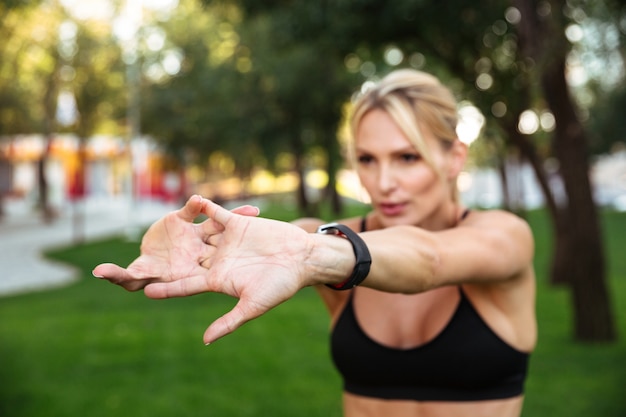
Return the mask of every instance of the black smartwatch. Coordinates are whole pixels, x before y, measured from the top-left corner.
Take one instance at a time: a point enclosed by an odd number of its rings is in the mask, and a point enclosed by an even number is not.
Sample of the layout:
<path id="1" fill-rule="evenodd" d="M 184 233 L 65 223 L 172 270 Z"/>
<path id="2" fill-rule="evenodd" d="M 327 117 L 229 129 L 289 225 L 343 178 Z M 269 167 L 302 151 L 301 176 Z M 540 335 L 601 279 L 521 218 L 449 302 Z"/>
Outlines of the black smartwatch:
<path id="1" fill-rule="evenodd" d="M 366 278 L 370 270 L 371 262 L 371 256 L 366 244 L 358 234 L 345 225 L 337 223 L 330 223 L 322 225 L 317 229 L 317 233 L 324 234 L 328 234 L 340 236 L 347 239 L 352 245 L 356 259 L 355 267 L 350 277 L 344 281 L 338 284 L 326 284 L 326 286 L 335 290 L 346 290 L 351 289 L 357 286 Z"/>

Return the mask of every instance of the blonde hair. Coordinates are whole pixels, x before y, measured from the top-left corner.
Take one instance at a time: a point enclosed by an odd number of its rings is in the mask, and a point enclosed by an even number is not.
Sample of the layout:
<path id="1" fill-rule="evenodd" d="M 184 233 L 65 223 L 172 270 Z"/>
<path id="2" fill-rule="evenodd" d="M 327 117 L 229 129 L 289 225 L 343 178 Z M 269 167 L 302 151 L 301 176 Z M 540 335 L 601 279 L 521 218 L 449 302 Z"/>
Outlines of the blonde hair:
<path id="1" fill-rule="evenodd" d="M 457 103 L 451 91 L 438 80 L 435 76 L 421 71 L 409 69 L 402 69 L 391 72 L 379 82 L 358 96 L 353 107 L 350 125 L 352 140 L 351 152 L 354 156 L 355 139 L 358 127 L 364 116 L 371 110 L 378 109 L 385 111 L 393 120 L 424 159 L 439 175 L 443 175 L 437 168 L 433 160 L 432 153 L 424 139 L 420 126 L 429 129 L 445 149 L 449 149 L 458 138 L 456 130 L 458 120 Z"/>

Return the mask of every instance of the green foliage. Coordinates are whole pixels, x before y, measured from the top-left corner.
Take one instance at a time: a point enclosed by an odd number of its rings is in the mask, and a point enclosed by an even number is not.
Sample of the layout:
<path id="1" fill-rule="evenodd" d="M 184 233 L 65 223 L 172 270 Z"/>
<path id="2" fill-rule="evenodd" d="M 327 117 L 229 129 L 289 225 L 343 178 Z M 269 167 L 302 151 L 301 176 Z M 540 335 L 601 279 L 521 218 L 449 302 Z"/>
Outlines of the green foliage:
<path id="1" fill-rule="evenodd" d="M 82 138 L 103 132 L 119 135 L 121 120 L 126 114 L 126 105 L 124 83 L 124 67 L 119 46 L 112 38 L 110 27 L 101 22 L 82 22 L 73 20 L 58 2 L 32 2 L 32 6 L 12 9 L 3 14 L 3 19 L 0 23 L 0 128 L 0 134 L 49 133 L 71 130 L 68 126 L 61 125 L 57 119 L 57 99 L 61 92 L 70 92 L 76 101 L 78 119 L 70 128 Z"/>
<path id="2" fill-rule="evenodd" d="M 4 0 L 0 1 L 0 10 L 4 9 L 3 8 L 7 10 L 15 8 L 24 7 L 33 4 L 38 3 L 38 1 L 34 0 Z"/>
<path id="3" fill-rule="evenodd" d="M 591 109 L 589 126 L 590 144 L 591 150 L 596 154 L 609 153 L 617 143 L 625 144 L 626 140 L 626 126 L 624 123 L 624 108 L 626 108 L 626 82 L 620 87 L 604 94 L 604 99 Z"/>
<path id="4" fill-rule="evenodd" d="M 0 135 L 39 132 L 44 129 L 46 118 L 55 112 L 57 87 L 56 76 L 58 56 L 55 43 L 57 38 L 55 30 L 62 18 L 58 9 L 41 7 L 37 8 L 23 6 L 4 11 L 0 9 L 2 16 L 0 23 L 0 92 Z"/>
<path id="5" fill-rule="evenodd" d="M 114 42 L 110 33 L 97 25 L 83 25 L 78 27 L 76 43 L 76 52 L 69 64 L 74 67 L 75 74 L 68 84 L 75 97 L 77 108 L 80 114 L 75 129 L 79 137 L 87 138 L 96 133 L 106 123 L 108 127 L 112 121 L 120 121 L 126 117 L 126 103 L 122 80 L 124 80 L 126 68 L 122 60 L 122 52 L 120 46 Z M 118 131 L 110 131 L 107 133 L 122 133 Z"/>
<path id="6" fill-rule="evenodd" d="M 54 249 L 47 254 L 53 259 L 75 265 L 79 270 L 80 281 L 66 288 L 0 299 L 0 353 L 4 359 L 0 371 L 0 415 L 15 417 L 50 417 L 76 415 L 102 416 L 123 415 L 160 417 L 178 415 L 245 416 L 341 416 L 340 381 L 330 362 L 327 349 L 328 319 L 324 308 L 313 289 L 303 290 L 297 297 L 210 346 L 203 346 L 201 337 L 206 325 L 233 305 L 234 300 L 220 295 L 201 295 L 183 299 L 149 300 L 140 293 L 129 293 L 92 277 L 90 271 L 96 263 L 111 261 L 127 264 L 138 254 L 138 244 L 120 239 L 108 239 L 79 246 Z M 624 411 L 623 383 L 626 376 L 626 339 L 608 345 L 576 344 L 570 338 L 571 317 L 567 292 L 547 285 L 547 267 L 551 244 L 545 212 L 530 212 L 529 217 L 537 242 L 539 345 L 532 357 L 523 416 L 619 417 Z M 603 217 L 610 257 L 612 293 L 620 328 L 626 330 L 626 266 L 621 251 L 625 244 L 626 214 L 604 212 Z M 283 201 L 277 200 L 263 213 L 284 218 L 294 218 Z"/>

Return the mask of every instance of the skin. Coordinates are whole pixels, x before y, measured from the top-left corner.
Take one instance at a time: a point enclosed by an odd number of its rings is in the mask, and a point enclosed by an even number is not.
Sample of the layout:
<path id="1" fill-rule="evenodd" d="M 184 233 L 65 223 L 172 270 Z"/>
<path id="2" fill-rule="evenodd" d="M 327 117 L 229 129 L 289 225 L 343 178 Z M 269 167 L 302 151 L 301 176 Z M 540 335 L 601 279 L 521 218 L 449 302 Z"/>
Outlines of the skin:
<path id="1" fill-rule="evenodd" d="M 360 234 L 372 254 L 372 267 L 366 280 L 354 292 L 355 311 L 361 326 L 372 339 L 389 346 L 405 348 L 418 346 L 431 340 L 445 327 L 459 301 L 457 286 L 461 285 L 473 305 L 489 326 L 505 341 L 519 350 L 530 352 L 536 343 L 534 304 L 533 239 L 527 224 L 509 212 L 496 211 L 473 212 L 461 221 L 462 208 L 453 197 L 454 182 L 466 159 L 466 147 L 458 141 L 445 152 L 426 128 L 422 132 L 433 150 L 437 171 L 427 165 L 387 114 L 375 109 L 363 117 L 355 138 L 359 177 L 372 198 L 372 211 L 367 217 L 367 232 Z M 184 207 L 154 224 L 143 239 L 140 257 L 125 269 L 113 264 L 101 264 L 94 269 L 94 274 L 130 290 L 142 289 L 151 298 L 180 297 L 209 291 L 224 293 L 240 299 L 235 307 L 210 325 L 204 335 L 205 344 L 212 342 L 288 299 L 303 287 L 316 286 L 334 322 L 345 305 L 349 292 L 331 290 L 321 284 L 341 282 L 349 276 L 354 266 L 354 255 L 348 240 L 312 233 L 322 221 L 305 218 L 292 224 L 255 217 L 259 211 L 249 206 L 230 212 L 208 200 L 193 196 Z M 520 416 L 522 397 L 494 401 L 452 402 L 385 401 L 344 393 L 344 413 L 346 417 L 366 416 Z M 356 231 L 359 227 L 359 218 L 341 221 Z M 191 223 L 201 212 L 211 219 L 199 224 Z"/>

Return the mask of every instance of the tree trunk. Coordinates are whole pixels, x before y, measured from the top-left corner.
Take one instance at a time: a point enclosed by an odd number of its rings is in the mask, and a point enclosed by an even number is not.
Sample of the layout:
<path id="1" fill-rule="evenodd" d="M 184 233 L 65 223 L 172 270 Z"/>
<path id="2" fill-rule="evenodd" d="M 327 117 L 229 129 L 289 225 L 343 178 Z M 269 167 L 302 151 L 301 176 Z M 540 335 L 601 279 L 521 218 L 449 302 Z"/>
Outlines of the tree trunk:
<path id="1" fill-rule="evenodd" d="M 564 36 L 565 23 L 561 14 L 566 2 L 554 0 L 550 2 L 552 16 L 540 18 L 537 14 L 537 3 L 532 0 L 514 0 L 515 4 L 523 15 L 519 26 L 520 45 L 524 54 L 535 62 L 543 95 L 556 120 L 552 149 L 560 164 L 560 171 L 567 199 L 562 206 L 553 205 L 549 210 L 555 214 L 556 247 L 552 272 L 554 279 L 559 282 L 567 281 L 571 287 L 574 310 L 574 337 L 581 341 L 615 341 L 616 335 L 605 279 L 605 265 L 603 244 L 597 211 L 594 202 L 588 173 L 589 165 L 587 158 L 587 138 L 575 111 L 565 76 L 566 55 L 570 48 Z"/>
<path id="2" fill-rule="evenodd" d="M 44 150 L 37 162 L 38 193 L 38 203 L 44 223 L 51 223 L 55 218 L 55 214 L 53 209 L 50 204 L 49 197 L 49 185 L 47 179 L 46 169 L 50 151 L 52 138 L 50 136 L 52 135 L 46 135 Z"/>
<path id="3" fill-rule="evenodd" d="M 502 205 L 505 210 L 512 211 L 514 210 L 511 201 L 511 195 L 510 178 L 508 174 L 507 169 L 508 165 L 506 156 L 499 158 L 498 165 L 498 172 L 500 176 L 501 181 L 501 185 L 503 200 Z"/>
<path id="4" fill-rule="evenodd" d="M 85 198 L 87 189 L 86 184 L 86 139 L 82 138 L 79 138 L 78 160 L 75 182 L 75 195 L 72 203 L 73 207 L 72 223 L 73 225 L 73 244 L 81 244 L 85 242 L 86 215 L 85 210 L 86 199 Z"/>
<path id="5" fill-rule="evenodd" d="M 568 200 L 567 209 L 562 212 L 561 220 L 568 225 L 567 232 L 563 238 L 567 240 L 559 259 L 555 259 L 555 272 L 559 272 L 559 262 L 570 264 L 562 268 L 572 275 L 568 277 L 572 290 L 575 319 L 575 335 L 578 340 L 589 341 L 615 341 L 616 333 L 607 288 L 603 242 L 600 224 L 589 178 L 589 166 L 586 134 L 576 115 L 565 78 L 565 56 L 557 58 L 543 73 L 542 84 L 546 99 L 557 121 L 553 144 L 553 148 L 560 162 L 560 169 Z"/>
<path id="6" fill-rule="evenodd" d="M 569 228 L 570 226 L 564 209 L 558 205 L 550 185 L 549 177 L 544 168 L 534 146 L 527 137 L 523 136 L 513 127 L 509 127 L 509 137 L 521 152 L 524 157 L 530 164 L 533 169 L 537 181 L 544 197 L 546 207 L 550 216 L 553 227 L 553 233 L 554 241 L 552 259 L 550 269 L 550 282 L 554 285 L 568 284 L 573 271 L 569 270 L 575 266 L 565 261 L 569 256 L 568 244 Z"/>
<path id="7" fill-rule="evenodd" d="M 295 167 L 299 180 L 297 191 L 297 203 L 300 214 L 301 213 L 308 217 L 315 217 L 316 215 L 315 208 L 310 203 L 306 191 L 305 171 L 304 156 L 305 158 L 302 140 L 301 139 L 299 129 L 295 129 L 290 136 L 291 140 L 291 148 L 295 158 Z"/>
<path id="8" fill-rule="evenodd" d="M 328 182 L 325 193 L 330 200 L 332 213 L 335 217 L 339 217 L 342 213 L 343 207 L 337 188 L 337 173 L 339 168 L 338 159 L 339 152 L 338 147 L 338 143 L 335 129 L 330 128 L 323 132 L 324 135 L 325 149 L 327 149 L 327 164 Z"/>
<path id="9" fill-rule="evenodd" d="M 48 224 L 54 219 L 55 215 L 49 201 L 49 187 L 46 170 L 53 138 L 53 131 L 55 124 L 57 105 L 56 101 L 58 93 L 58 78 L 57 74 L 60 64 L 56 59 L 53 71 L 49 76 L 46 86 L 46 90 L 44 94 L 43 106 L 44 108 L 43 133 L 45 140 L 44 151 L 37 162 L 38 186 L 39 193 L 38 198 L 39 207 L 41 211 L 43 221 Z"/>

